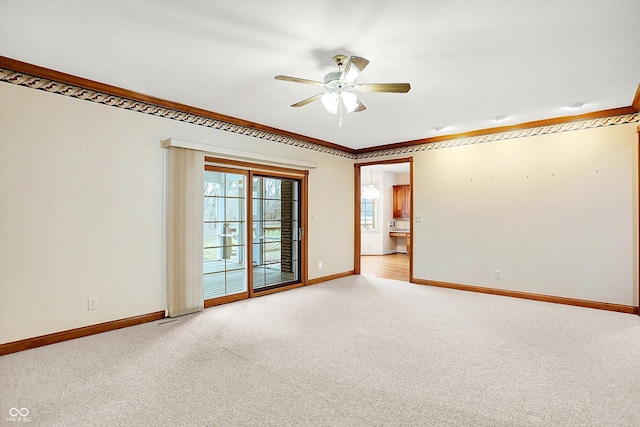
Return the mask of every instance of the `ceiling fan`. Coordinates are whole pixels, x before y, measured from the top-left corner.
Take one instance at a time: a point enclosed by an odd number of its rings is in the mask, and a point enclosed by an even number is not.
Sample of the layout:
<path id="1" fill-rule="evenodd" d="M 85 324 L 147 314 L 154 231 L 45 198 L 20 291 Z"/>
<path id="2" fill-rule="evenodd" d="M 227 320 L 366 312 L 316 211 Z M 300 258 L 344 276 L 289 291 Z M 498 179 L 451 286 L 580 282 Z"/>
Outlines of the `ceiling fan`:
<path id="1" fill-rule="evenodd" d="M 328 73 L 324 78 L 323 82 L 281 75 L 275 76 L 275 79 L 313 85 L 323 87 L 326 91 L 303 100 L 291 105 L 291 107 L 300 107 L 320 99 L 326 111 L 332 114 L 342 113 L 341 104 L 348 113 L 364 111 L 366 107 L 358 100 L 354 91 L 365 92 L 407 93 L 410 89 L 410 83 L 385 83 L 357 84 L 356 80 L 360 74 L 369 63 L 367 59 L 356 56 L 349 58 L 344 55 L 334 55 L 333 60 L 338 67 L 338 71 Z"/>

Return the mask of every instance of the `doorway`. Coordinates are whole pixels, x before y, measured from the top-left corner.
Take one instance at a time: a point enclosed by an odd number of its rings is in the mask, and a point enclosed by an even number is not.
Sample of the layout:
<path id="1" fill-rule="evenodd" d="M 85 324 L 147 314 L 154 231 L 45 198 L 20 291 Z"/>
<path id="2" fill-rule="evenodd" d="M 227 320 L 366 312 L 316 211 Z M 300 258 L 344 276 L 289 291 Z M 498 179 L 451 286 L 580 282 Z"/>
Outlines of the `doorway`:
<path id="1" fill-rule="evenodd" d="M 402 158 L 389 160 L 355 164 L 355 236 L 354 271 L 358 274 L 365 274 L 410 282 L 413 280 L 412 221 L 413 199 L 410 195 L 413 184 L 413 158 Z"/>
<path id="2" fill-rule="evenodd" d="M 205 308 L 216 305 L 304 285 L 306 281 L 306 269 L 304 265 L 306 250 L 306 242 L 304 230 L 306 226 L 306 171 L 270 170 L 263 166 L 248 169 L 230 168 L 218 165 L 206 164 L 205 169 L 204 192 L 204 260 L 203 277 Z"/>

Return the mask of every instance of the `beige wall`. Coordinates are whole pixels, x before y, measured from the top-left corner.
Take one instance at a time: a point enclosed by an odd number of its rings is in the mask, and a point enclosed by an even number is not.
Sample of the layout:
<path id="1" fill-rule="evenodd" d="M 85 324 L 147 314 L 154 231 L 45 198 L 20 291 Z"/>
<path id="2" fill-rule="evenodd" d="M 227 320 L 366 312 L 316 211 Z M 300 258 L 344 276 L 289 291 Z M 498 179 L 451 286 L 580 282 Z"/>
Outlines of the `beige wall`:
<path id="1" fill-rule="evenodd" d="M 160 141 L 170 137 L 270 155 L 317 162 L 319 167 L 309 172 L 309 279 L 353 270 L 353 160 L 111 107 L 0 82 L 0 343 L 8 342 L 166 309 L 164 237 L 165 153 Z M 87 311 L 87 301 L 89 297 L 98 299 L 98 310 Z M 321 259 L 324 269 L 316 268 Z"/>
<path id="2" fill-rule="evenodd" d="M 414 156 L 414 215 L 422 215 L 424 221 L 414 224 L 415 272 L 415 278 L 638 306 L 638 227 L 636 123 L 421 152 Z M 495 279 L 495 270 L 501 270 L 502 279 Z"/>

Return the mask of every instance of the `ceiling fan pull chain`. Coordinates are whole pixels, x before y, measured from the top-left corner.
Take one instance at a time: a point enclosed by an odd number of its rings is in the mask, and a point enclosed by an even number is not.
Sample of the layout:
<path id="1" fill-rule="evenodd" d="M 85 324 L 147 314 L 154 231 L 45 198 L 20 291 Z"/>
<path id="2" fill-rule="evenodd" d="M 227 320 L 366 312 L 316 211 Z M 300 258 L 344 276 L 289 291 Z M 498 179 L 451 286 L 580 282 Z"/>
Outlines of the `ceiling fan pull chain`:
<path id="1" fill-rule="evenodd" d="M 342 107 L 343 101 L 342 103 L 342 98 L 341 95 L 338 99 L 339 103 L 338 102 L 339 117 L 339 121 L 338 126 L 341 127 L 342 127 L 343 122 L 342 111 Z"/>

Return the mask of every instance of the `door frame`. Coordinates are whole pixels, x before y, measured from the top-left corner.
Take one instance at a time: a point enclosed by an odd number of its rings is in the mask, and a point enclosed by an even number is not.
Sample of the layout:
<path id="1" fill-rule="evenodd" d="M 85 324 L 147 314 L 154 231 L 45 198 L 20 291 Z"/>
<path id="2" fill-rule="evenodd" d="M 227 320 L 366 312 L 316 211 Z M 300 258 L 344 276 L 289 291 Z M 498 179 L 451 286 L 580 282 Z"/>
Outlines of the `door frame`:
<path id="1" fill-rule="evenodd" d="M 361 230 L 360 226 L 361 186 L 361 168 L 364 166 L 371 166 L 402 163 L 409 163 L 409 183 L 412 193 L 410 201 L 410 228 L 413 235 L 414 231 L 414 206 L 413 163 L 413 157 L 401 158 L 375 161 L 358 163 L 354 163 L 354 257 L 354 274 L 358 275 L 361 274 Z M 414 283 L 413 269 L 414 249 L 409 252 L 409 282 Z M 415 241 L 412 234 L 412 246 Z"/>
<path id="2" fill-rule="evenodd" d="M 296 169 L 215 157 L 205 155 L 205 167 L 210 166 L 232 173 L 245 173 L 248 181 L 246 188 L 246 213 L 247 217 L 246 226 L 247 251 L 246 255 L 247 269 L 247 291 L 242 293 L 230 295 L 204 301 L 204 307 L 206 308 L 235 301 L 270 294 L 308 285 L 308 240 L 307 236 L 308 224 L 308 185 L 309 171 L 305 169 Z M 300 180 L 301 191 L 300 200 L 301 247 L 300 279 L 298 283 L 262 291 L 253 291 L 252 265 L 253 261 L 251 232 L 251 228 L 253 219 L 251 186 L 254 173 L 261 176 L 269 176 L 296 179 Z"/>

